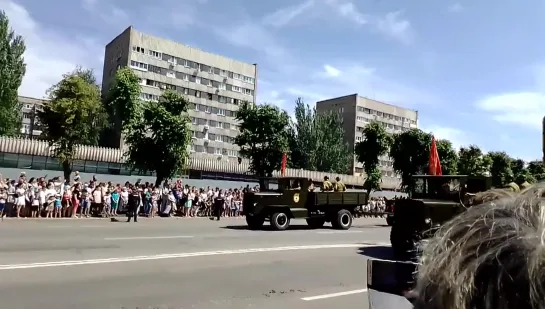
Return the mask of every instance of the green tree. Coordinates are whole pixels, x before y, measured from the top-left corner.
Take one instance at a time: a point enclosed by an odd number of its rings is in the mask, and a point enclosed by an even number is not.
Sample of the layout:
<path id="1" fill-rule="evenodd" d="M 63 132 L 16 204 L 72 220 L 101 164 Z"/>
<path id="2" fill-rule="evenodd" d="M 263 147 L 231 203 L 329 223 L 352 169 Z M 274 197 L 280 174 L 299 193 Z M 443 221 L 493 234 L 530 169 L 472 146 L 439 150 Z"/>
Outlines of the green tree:
<path id="1" fill-rule="evenodd" d="M 236 118 L 240 123 L 240 134 L 235 138 L 235 142 L 240 148 L 240 156 L 250 159 L 250 171 L 259 177 L 272 177 L 273 172 L 280 169 L 283 153 L 288 150 L 289 138 L 289 115 L 285 112 L 272 105 L 267 104 L 261 105 L 255 105 L 251 103 L 245 102 L 240 106 Z M 262 187 L 265 184 L 261 182 Z"/>
<path id="2" fill-rule="evenodd" d="M 78 65 L 71 74 L 80 77 L 90 85 L 94 85 L 98 88 L 100 88 L 100 86 L 98 85 L 96 77 L 93 69 L 85 68 L 81 66 Z"/>
<path id="3" fill-rule="evenodd" d="M 436 141 L 437 150 L 440 160 L 443 175 L 457 175 L 458 159 L 458 155 L 456 151 L 453 147 L 451 142 L 445 139 L 441 139 Z"/>
<path id="4" fill-rule="evenodd" d="M 4 11 L 0 11 L 0 136 L 16 136 L 21 133 L 22 119 L 21 105 L 18 99 L 18 90 L 22 83 L 23 78 L 26 72 L 26 66 L 23 56 L 26 48 L 22 36 L 16 34 L 10 27 L 8 18 Z"/>
<path id="5" fill-rule="evenodd" d="M 515 182 L 519 185 L 523 184 L 524 182 L 533 183 L 537 180 L 532 176 L 532 175 L 527 167 L 527 165 L 525 161 L 521 159 L 514 159 L 511 163 L 511 168 L 513 175 L 514 182 Z"/>
<path id="6" fill-rule="evenodd" d="M 355 152 L 357 161 L 363 164 L 363 167 L 367 177 L 364 184 L 364 187 L 369 193 L 373 190 L 381 190 L 380 183 L 381 185 L 382 174 L 379 168 L 380 157 L 387 155 L 390 148 L 393 142 L 393 138 L 390 134 L 386 132 L 385 127 L 380 123 L 374 120 L 363 129 L 363 140 L 355 144 Z"/>
<path id="7" fill-rule="evenodd" d="M 489 152 L 486 156 L 490 158 L 490 175 L 492 178 L 492 185 L 496 187 L 503 187 L 513 181 L 513 173 L 511 169 L 511 163 L 512 159 L 504 152 Z"/>
<path id="8" fill-rule="evenodd" d="M 545 180 L 545 166 L 541 160 L 536 160 L 534 161 L 530 161 L 528 164 L 527 168 L 529 173 L 538 181 Z"/>
<path id="9" fill-rule="evenodd" d="M 490 163 L 490 158 L 484 155 L 479 147 L 474 145 L 469 146 L 460 148 L 458 155 L 458 173 L 462 175 L 483 176 L 488 174 L 491 162 Z"/>
<path id="10" fill-rule="evenodd" d="M 353 155 L 346 140 L 343 126 L 342 119 L 338 113 L 329 112 L 317 114 L 315 109 L 306 104 L 300 98 L 296 101 L 295 114 L 295 121 L 292 120 L 289 131 L 289 143 L 291 152 L 289 165 L 293 168 L 300 168 L 315 171 L 320 171 L 338 173 L 349 173 L 353 160 Z"/>
<path id="11" fill-rule="evenodd" d="M 134 72 L 134 71 L 128 68 L 122 68 L 117 71 L 114 79 L 104 101 L 105 107 L 112 125 L 111 129 L 106 132 L 105 136 L 110 147 L 118 147 L 121 139 L 121 133 L 127 133 L 130 124 L 135 121 L 135 117 L 141 117 L 142 102 L 140 99 L 141 87 L 139 83 L 139 79 Z"/>
<path id="12" fill-rule="evenodd" d="M 325 112 L 316 115 L 316 139 L 318 142 L 315 150 L 317 154 L 316 159 L 316 171 L 330 172 L 342 174 L 351 174 L 351 169 L 354 159 L 354 155 L 349 146 L 348 142 L 346 141 L 342 118 L 340 114 L 336 112 Z"/>
<path id="13" fill-rule="evenodd" d="M 189 102 L 182 96 L 168 89 L 163 93 L 158 102 L 143 103 L 142 108 L 134 111 L 133 119 L 125 129 L 126 134 L 125 139 L 128 149 L 125 154 L 128 163 L 131 168 L 145 173 L 150 172 L 156 172 L 156 183 L 158 187 L 163 181 L 181 174 L 188 164 L 191 141 L 191 135 L 190 118 L 188 112 Z"/>
<path id="14" fill-rule="evenodd" d="M 393 161 L 393 168 L 395 172 L 401 176 L 402 182 L 402 186 L 406 187 L 412 185 L 411 176 L 424 173 L 429 164 L 429 159 L 431 140 L 431 135 L 419 129 L 414 128 L 399 134 L 395 134 L 392 145 L 390 148 L 389 154 Z"/>
<path id="15" fill-rule="evenodd" d="M 79 76 L 70 73 L 64 75 L 62 80 L 49 90 L 49 100 L 43 107 L 43 111 L 38 111 L 37 115 L 39 120 L 43 127 L 43 136 L 49 143 L 51 147 L 52 155 L 57 158 L 62 166 L 65 179 L 69 180 L 71 172 L 71 167 L 77 144 L 90 145 L 96 145 L 100 132 L 108 124 L 106 114 L 100 100 L 100 94 L 96 86 L 87 82 Z"/>
<path id="16" fill-rule="evenodd" d="M 315 133 L 316 128 L 315 121 L 315 110 L 310 108 L 309 104 L 305 104 L 299 97 L 295 103 L 294 115 L 295 119 L 294 121 L 290 121 L 289 134 L 290 159 L 288 165 L 292 168 L 299 169 L 316 170 L 316 156 L 318 155 L 315 150 L 317 143 L 317 136 Z"/>

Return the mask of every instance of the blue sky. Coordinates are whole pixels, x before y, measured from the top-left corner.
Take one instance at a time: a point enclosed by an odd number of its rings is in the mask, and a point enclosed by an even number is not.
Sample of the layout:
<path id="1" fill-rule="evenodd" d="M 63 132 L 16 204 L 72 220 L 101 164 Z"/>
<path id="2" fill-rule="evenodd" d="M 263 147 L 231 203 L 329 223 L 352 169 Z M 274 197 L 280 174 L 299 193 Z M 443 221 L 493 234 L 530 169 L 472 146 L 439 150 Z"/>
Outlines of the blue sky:
<path id="1" fill-rule="evenodd" d="M 259 65 L 258 101 L 272 103 L 291 111 L 295 99 L 301 95 L 309 104 L 320 99 L 354 93 L 418 110 L 421 128 L 441 138 L 448 138 L 457 146 L 476 144 L 486 150 L 505 150 L 513 156 L 529 159 L 541 158 L 541 120 L 545 113 L 545 46 L 541 37 L 545 26 L 545 4 L 542 0 L 510 1 L 464 1 L 446 0 L 424 1 L 364 0 L 287 0 L 265 1 L 235 0 L 130 0 L 51 0 L 47 1 L 21 0 L 16 1 L 0 0 L 0 7 L 6 11 L 16 31 L 25 36 L 28 48 L 26 56 L 28 71 L 19 94 L 41 97 L 49 86 L 59 80 L 61 74 L 71 70 L 78 64 L 93 68 L 101 76 L 104 45 L 129 25 L 133 25 L 137 30 L 178 41 L 208 51 Z"/>

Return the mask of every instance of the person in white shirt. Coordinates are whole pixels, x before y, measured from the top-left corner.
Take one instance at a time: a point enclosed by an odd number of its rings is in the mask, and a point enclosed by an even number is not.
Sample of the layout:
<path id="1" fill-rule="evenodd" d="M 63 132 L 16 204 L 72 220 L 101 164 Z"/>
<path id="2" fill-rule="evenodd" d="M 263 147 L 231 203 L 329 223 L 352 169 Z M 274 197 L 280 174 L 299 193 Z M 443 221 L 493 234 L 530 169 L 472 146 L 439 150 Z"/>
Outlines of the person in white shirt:
<path id="1" fill-rule="evenodd" d="M 22 184 L 19 184 L 16 189 L 15 191 L 16 197 L 16 217 L 19 218 L 22 210 L 25 207 L 26 203 L 26 193 L 24 188 Z"/>

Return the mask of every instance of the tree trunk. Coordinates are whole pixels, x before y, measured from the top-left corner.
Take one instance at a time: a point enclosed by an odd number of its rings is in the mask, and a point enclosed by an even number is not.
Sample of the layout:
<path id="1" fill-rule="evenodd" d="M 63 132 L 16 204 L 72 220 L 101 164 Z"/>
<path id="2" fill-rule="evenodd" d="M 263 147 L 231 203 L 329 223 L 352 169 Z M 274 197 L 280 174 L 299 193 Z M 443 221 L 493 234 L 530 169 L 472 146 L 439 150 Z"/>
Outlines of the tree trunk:
<path id="1" fill-rule="evenodd" d="M 160 187 L 162 183 L 165 179 L 163 178 L 165 177 L 159 174 L 158 173 L 156 179 L 155 183 L 155 187 Z"/>
<path id="2" fill-rule="evenodd" d="M 64 176 L 65 183 L 66 182 L 70 182 L 71 173 L 72 171 L 70 162 L 68 160 L 64 160 L 61 165 L 62 165 Z"/>

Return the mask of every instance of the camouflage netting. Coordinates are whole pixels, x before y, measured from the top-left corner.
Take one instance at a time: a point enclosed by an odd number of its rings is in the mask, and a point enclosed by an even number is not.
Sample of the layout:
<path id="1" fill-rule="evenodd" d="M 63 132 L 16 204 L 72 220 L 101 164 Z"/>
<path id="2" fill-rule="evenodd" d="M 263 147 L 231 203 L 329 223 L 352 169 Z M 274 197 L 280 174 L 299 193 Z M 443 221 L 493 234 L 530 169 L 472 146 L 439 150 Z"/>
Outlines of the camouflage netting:
<path id="1" fill-rule="evenodd" d="M 520 188 L 516 183 L 512 182 L 510 183 L 505 187 L 509 189 L 510 189 L 514 192 L 519 192 L 520 190 Z"/>
<path id="2" fill-rule="evenodd" d="M 476 193 L 472 200 L 472 205 L 477 205 L 485 203 L 503 198 L 506 198 L 513 197 L 516 191 L 511 187 L 508 188 L 492 189 L 482 192 Z M 518 186 L 515 187 L 518 189 Z"/>

